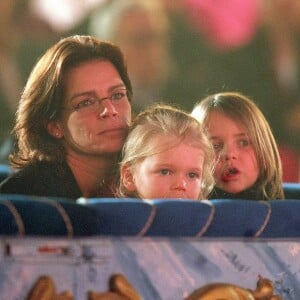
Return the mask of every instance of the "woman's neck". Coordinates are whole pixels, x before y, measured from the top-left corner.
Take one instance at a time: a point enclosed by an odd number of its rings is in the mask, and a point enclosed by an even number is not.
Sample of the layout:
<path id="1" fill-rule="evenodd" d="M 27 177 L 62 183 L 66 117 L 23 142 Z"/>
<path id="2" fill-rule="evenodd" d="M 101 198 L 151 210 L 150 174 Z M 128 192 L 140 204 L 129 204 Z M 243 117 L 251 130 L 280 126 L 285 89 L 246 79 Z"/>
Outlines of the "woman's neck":
<path id="1" fill-rule="evenodd" d="M 68 153 L 66 159 L 68 164 L 84 197 L 96 197 L 99 193 L 101 187 L 105 182 L 105 186 L 110 183 L 118 165 L 117 164 L 118 155 L 114 155 L 101 157 L 89 156 L 85 156 L 77 155 L 73 153 Z"/>

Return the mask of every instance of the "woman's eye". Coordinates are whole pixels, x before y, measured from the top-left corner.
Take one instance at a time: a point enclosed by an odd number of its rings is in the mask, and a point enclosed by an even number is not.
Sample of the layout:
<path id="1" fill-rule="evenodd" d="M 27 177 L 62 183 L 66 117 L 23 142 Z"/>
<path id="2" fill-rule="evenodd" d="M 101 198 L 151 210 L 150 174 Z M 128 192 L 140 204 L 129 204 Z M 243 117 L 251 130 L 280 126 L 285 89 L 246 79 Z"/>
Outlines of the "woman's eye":
<path id="1" fill-rule="evenodd" d="M 123 99 L 126 95 L 126 93 L 124 92 L 117 92 L 113 94 L 112 93 L 111 99 L 114 100 L 119 100 Z"/>
<path id="2" fill-rule="evenodd" d="M 96 100 L 92 98 L 88 98 L 90 99 L 86 99 L 81 101 L 77 104 L 74 107 L 75 110 L 79 110 L 81 109 L 89 106 L 95 104 Z"/>

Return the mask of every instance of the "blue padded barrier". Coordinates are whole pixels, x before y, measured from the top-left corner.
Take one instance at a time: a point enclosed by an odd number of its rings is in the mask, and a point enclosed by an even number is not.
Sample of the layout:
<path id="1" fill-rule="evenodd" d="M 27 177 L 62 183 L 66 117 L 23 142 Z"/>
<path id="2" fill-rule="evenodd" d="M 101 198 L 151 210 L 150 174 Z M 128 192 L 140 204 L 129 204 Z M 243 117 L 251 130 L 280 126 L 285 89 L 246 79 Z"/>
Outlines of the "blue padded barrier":
<path id="1" fill-rule="evenodd" d="M 214 208 L 209 201 L 179 200 L 181 199 L 158 199 L 154 200 L 149 200 L 149 203 L 156 207 L 156 215 L 147 232 L 146 235 L 151 236 L 162 236 L 177 237 L 181 236 L 194 237 L 200 237 L 205 233 L 211 222 L 214 216 Z"/>
<path id="2" fill-rule="evenodd" d="M 294 200 L 290 199 L 288 200 L 272 200 L 268 202 L 271 206 L 271 211 L 270 218 L 265 228 L 260 237 L 273 238 L 289 238 L 300 237 L 300 200 Z"/>
<path id="3" fill-rule="evenodd" d="M 77 236 L 89 236 L 97 234 L 99 230 L 99 220 L 97 212 L 87 207 L 83 207 L 68 199 L 56 199 L 52 198 L 18 195 L 8 195 L 2 194 L 0 197 L 0 235 L 41 236 L 66 236 L 70 237 Z"/>
<path id="4" fill-rule="evenodd" d="M 283 183 L 283 188 L 285 196 L 285 199 L 299 199 L 300 201 L 300 183 Z"/>
<path id="5" fill-rule="evenodd" d="M 126 236 L 209 237 L 254 237 L 271 238 L 300 237 L 300 201 L 296 199 L 263 201 L 216 199 L 208 201 L 202 201 L 171 199 L 164 199 L 146 200 L 126 198 L 101 198 L 85 199 L 85 205 L 80 204 L 68 199 L 60 199 L 19 195 L 2 195 L 0 197 L 0 235 L 47 236 L 84 236 L 103 235 Z"/>
<path id="6" fill-rule="evenodd" d="M 115 198 L 95 198 L 84 200 L 86 206 L 95 209 L 99 218 L 99 235 L 132 236 L 137 236 L 198 237 L 249 237 L 253 238 L 258 237 L 271 238 L 300 237 L 300 201 L 296 200 L 283 200 L 261 201 L 244 200 L 216 199 L 208 201 L 202 201 L 171 199 L 164 199 L 146 200 L 126 198 L 121 199 Z"/>
<path id="7" fill-rule="evenodd" d="M 96 210 L 99 217 L 99 224 L 100 228 L 98 234 L 102 235 L 133 236 L 139 235 L 142 236 L 147 230 L 155 215 L 155 207 L 140 199 L 128 198 L 92 198 L 88 199 L 80 198 L 78 202 Z"/>
<path id="8" fill-rule="evenodd" d="M 258 237 L 266 225 L 270 216 L 270 205 L 266 202 L 246 200 L 215 199 L 211 201 L 215 208 L 215 212 L 214 217 L 204 236 L 213 237 Z"/>

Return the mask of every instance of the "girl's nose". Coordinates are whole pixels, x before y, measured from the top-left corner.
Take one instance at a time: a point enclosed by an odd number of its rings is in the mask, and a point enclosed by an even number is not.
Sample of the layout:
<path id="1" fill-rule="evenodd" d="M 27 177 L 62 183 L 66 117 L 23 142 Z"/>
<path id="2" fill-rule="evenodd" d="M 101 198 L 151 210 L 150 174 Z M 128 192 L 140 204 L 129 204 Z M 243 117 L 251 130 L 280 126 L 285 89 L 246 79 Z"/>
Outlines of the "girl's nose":
<path id="1" fill-rule="evenodd" d="M 117 115 L 118 113 L 115 107 L 112 102 L 108 99 L 106 99 L 102 101 L 100 106 L 101 108 L 101 110 L 99 114 L 100 118 L 104 119 L 105 118 L 109 117 L 113 117 Z"/>
<path id="2" fill-rule="evenodd" d="M 175 180 L 174 179 L 173 189 L 176 190 L 181 191 L 185 191 L 187 186 L 187 184 L 186 179 L 182 176 L 177 176 Z"/>
<path id="3" fill-rule="evenodd" d="M 236 150 L 232 145 L 231 147 L 227 146 L 225 147 L 224 148 L 220 154 L 220 157 L 224 160 L 238 159 L 237 158 L 237 154 Z"/>

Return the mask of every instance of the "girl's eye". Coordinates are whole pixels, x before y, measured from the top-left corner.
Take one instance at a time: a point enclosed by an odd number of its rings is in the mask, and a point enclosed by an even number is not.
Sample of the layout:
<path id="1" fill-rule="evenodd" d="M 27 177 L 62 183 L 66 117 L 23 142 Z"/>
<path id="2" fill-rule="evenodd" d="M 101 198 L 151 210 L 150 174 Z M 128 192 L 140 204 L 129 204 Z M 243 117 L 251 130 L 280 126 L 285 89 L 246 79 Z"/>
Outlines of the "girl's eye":
<path id="1" fill-rule="evenodd" d="M 212 144 L 215 151 L 219 151 L 222 150 L 223 146 L 223 143 L 221 142 L 213 142 Z"/>
<path id="2" fill-rule="evenodd" d="M 250 141 L 247 139 L 242 139 L 238 141 L 238 144 L 242 147 L 246 147 L 250 145 Z"/>
<path id="3" fill-rule="evenodd" d="M 188 175 L 189 178 L 194 179 L 199 178 L 199 177 L 198 173 L 193 172 L 189 172 Z"/>
<path id="4" fill-rule="evenodd" d="M 161 169 L 160 172 L 161 175 L 170 175 L 171 171 L 167 169 Z"/>

